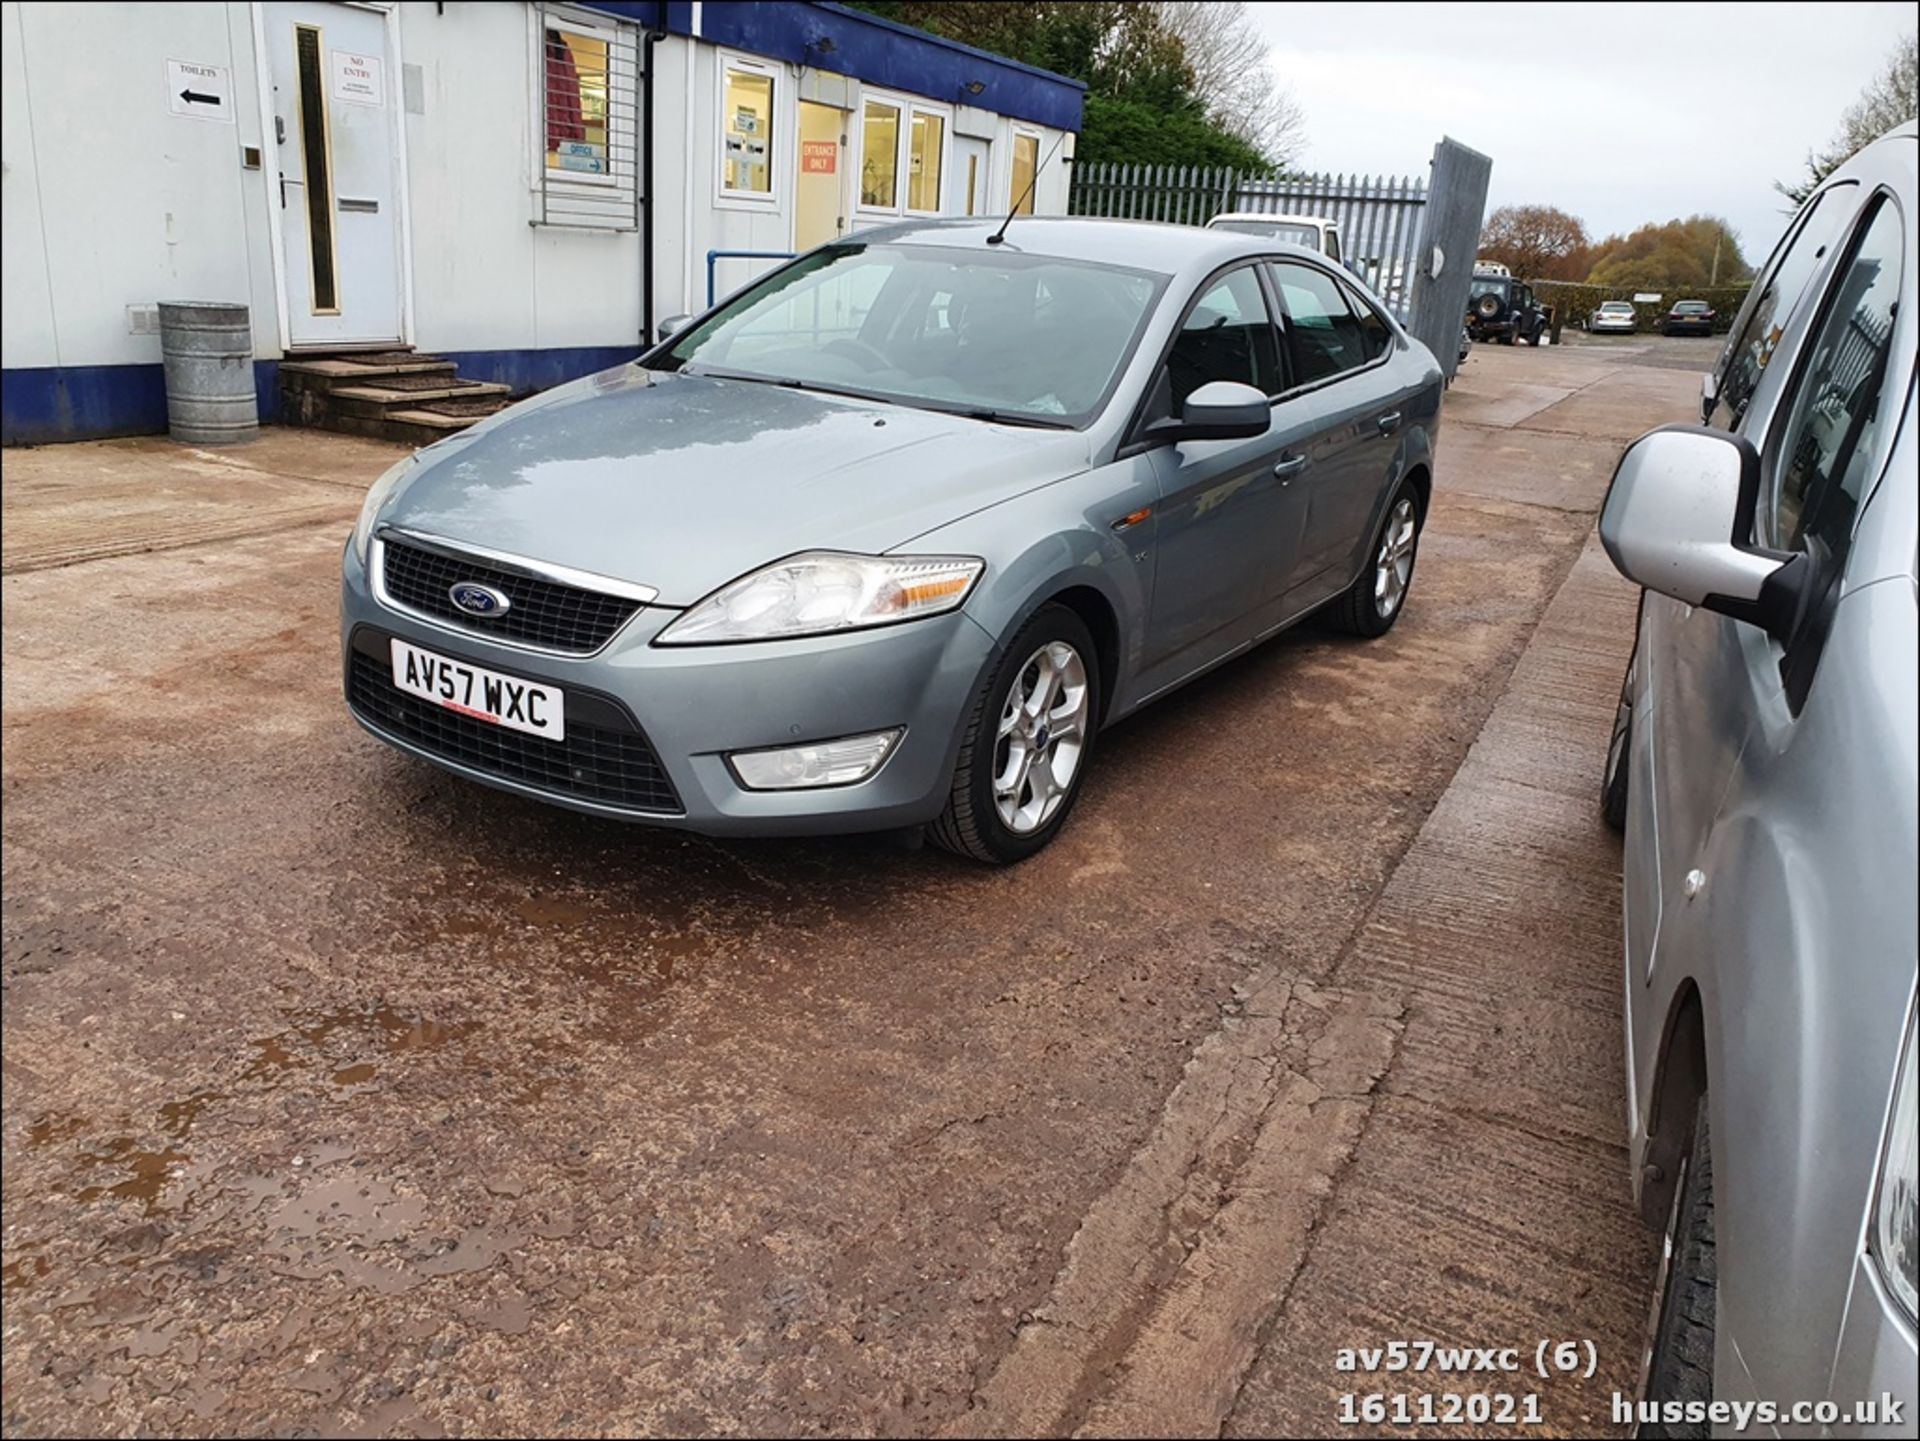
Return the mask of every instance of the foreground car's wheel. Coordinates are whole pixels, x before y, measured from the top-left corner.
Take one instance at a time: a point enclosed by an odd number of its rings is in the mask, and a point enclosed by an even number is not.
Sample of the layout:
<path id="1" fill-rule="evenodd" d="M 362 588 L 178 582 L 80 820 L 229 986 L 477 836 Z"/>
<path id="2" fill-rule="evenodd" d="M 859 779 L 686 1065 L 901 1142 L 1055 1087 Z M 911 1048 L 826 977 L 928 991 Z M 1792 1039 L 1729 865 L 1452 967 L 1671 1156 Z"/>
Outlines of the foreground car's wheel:
<path id="1" fill-rule="evenodd" d="M 1352 587 L 1328 607 L 1327 618 L 1338 629 L 1368 638 L 1381 636 L 1392 627 L 1403 609 L 1413 574 L 1422 519 L 1418 498 L 1412 486 L 1404 481 L 1390 502 L 1368 564 Z"/>
<path id="2" fill-rule="evenodd" d="M 1063 825 L 1077 797 L 1091 747 L 1099 709 L 1101 679 L 1093 639 L 1077 615 L 1061 605 L 1043 607 L 1015 636 L 977 695 L 963 737 L 947 807 L 928 833 L 943 848 L 989 863 L 1004 864 L 1026 858 L 1046 845 Z"/>
<path id="3" fill-rule="evenodd" d="M 1698 1099 L 1691 1144 L 1677 1187 L 1665 1237 L 1650 1326 L 1651 1339 L 1647 1355 L 1643 1391 L 1647 1401 L 1704 1403 L 1712 1400 L 1717 1278 L 1712 1171 L 1707 1097 Z M 1704 1423 L 1651 1423 L 1639 1428 L 1640 1437 L 1689 1438 L 1710 1436 L 1710 1427 Z"/>
<path id="4" fill-rule="evenodd" d="M 1630 659 L 1626 678 L 1623 682 L 1607 754 L 1603 776 L 1601 809 L 1604 822 L 1615 831 L 1624 831 L 1626 822 L 1633 716 L 1633 701 L 1631 687 L 1634 665 Z"/>

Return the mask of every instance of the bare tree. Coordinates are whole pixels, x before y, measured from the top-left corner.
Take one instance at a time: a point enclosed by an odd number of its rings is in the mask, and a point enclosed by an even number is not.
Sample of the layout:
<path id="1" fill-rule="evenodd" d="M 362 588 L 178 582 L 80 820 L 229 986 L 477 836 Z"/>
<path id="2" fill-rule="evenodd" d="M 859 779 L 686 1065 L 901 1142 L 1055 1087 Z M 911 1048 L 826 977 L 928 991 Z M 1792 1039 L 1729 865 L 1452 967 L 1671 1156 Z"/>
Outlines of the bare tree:
<path id="1" fill-rule="evenodd" d="M 1798 206 L 1833 172 L 1858 150 L 1900 124 L 1916 117 L 1917 93 L 1920 89 L 1920 45 L 1912 32 L 1901 39 L 1890 52 L 1880 72 L 1863 89 L 1856 102 L 1844 113 L 1838 133 L 1825 151 L 1807 155 L 1807 178 L 1793 185 L 1776 182 L 1776 188 Z"/>
<path id="2" fill-rule="evenodd" d="M 1306 137 L 1304 111 L 1274 73 L 1269 60 L 1269 49 L 1240 0 L 1162 0 L 1154 6 L 1165 29 L 1182 43 L 1197 93 L 1213 122 L 1283 167 L 1303 151 Z"/>
<path id="3" fill-rule="evenodd" d="M 1476 258 L 1506 263 L 1515 275 L 1527 279 L 1582 280 L 1589 239 L 1581 220 L 1550 205 L 1501 206 L 1486 220 Z"/>

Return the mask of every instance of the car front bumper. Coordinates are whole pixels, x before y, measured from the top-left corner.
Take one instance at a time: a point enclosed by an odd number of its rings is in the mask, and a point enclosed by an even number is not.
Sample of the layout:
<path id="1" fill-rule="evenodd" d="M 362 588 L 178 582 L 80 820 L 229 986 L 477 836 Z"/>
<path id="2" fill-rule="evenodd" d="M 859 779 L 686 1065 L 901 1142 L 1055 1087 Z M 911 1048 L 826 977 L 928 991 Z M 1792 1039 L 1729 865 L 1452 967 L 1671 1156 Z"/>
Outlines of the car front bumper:
<path id="1" fill-rule="evenodd" d="M 581 811 L 717 835 L 787 835 L 882 830 L 931 822 L 946 804 L 966 706 L 995 649 L 992 638 L 963 612 L 832 636 L 715 646 L 657 647 L 650 643 L 680 611 L 646 606 L 599 652 L 589 657 L 560 656 L 519 647 L 396 611 L 375 598 L 364 566 L 348 546 L 344 556 L 341 619 L 343 684 L 353 718 L 379 739 L 471 779 Z M 464 663 L 558 687 L 565 693 L 569 736 L 597 737 L 626 756 L 648 748 L 672 795 L 645 805 L 617 803 L 569 788 L 569 760 L 552 741 L 491 729 L 468 744 L 442 743 L 401 722 L 411 703 L 378 682 L 393 637 Z M 734 751 L 772 748 L 895 729 L 902 737 L 875 773 L 857 784 L 782 791 L 747 790 L 724 759 Z"/>

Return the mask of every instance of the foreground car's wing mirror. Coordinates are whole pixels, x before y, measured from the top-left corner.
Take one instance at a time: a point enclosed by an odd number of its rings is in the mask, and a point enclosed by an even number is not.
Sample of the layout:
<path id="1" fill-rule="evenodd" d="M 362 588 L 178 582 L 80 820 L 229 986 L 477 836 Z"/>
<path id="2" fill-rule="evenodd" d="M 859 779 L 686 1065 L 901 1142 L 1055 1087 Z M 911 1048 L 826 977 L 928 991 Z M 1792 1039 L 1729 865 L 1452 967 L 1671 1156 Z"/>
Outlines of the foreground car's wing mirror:
<path id="1" fill-rule="evenodd" d="M 1746 439 L 1701 426 L 1675 425 L 1652 431 L 1630 446 L 1619 461 L 1598 526 L 1607 553 L 1622 574 L 1646 589 L 1748 622 L 1784 637 L 1798 613 L 1803 557 L 1764 549 L 1747 541 L 1758 490 L 1760 463 L 1758 453 Z"/>
<path id="2" fill-rule="evenodd" d="M 688 327 L 694 318 L 691 314 L 676 314 L 660 321 L 656 328 L 657 343 L 663 343 Z"/>
<path id="3" fill-rule="evenodd" d="M 1199 386 L 1188 396 L 1178 419 L 1162 419 L 1146 427 L 1146 438 L 1155 442 L 1177 443 L 1192 440 L 1221 440 L 1251 438 L 1266 434 L 1271 422 L 1271 406 L 1265 394 L 1249 384 L 1230 381 L 1212 381 Z"/>

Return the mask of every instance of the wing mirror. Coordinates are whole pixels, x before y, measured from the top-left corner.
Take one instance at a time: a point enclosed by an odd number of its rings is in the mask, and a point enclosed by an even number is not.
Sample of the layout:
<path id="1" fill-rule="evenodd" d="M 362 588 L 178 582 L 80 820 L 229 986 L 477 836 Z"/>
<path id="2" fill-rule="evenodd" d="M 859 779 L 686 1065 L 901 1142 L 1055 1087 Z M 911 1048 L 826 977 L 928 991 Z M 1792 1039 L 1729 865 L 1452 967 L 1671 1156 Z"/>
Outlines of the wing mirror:
<path id="1" fill-rule="evenodd" d="M 656 326 L 657 343 L 663 343 L 687 328 L 695 318 L 689 314 L 677 314 L 663 319 Z"/>
<path id="2" fill-rule="evenodd" d="M 1618 465 L 1599 522 L 1600 537 L 1610 558 L 1625 578 L 1657 593 L 1756 625 L 1781 638 L 1789 633 L 1800 609 L 1804 556 L 1768 550 L 1748 542 L 1759 485 L 1760 463 L 1757 451 L 1743 438 L 1702 426 L 1672 425 L 1647 433 L 1626 450 Z"/>
<path id="3" fill-rule="evenodd" d="M 1252 385 L 1230 381 L 1212 381 L 1199 386 L 1188 396 L 1178 419 L 1160 419 L 1146 428 L 1146 438 L 1156 442 L 1178 443 L 1191 440 L 1222 440 L 1252 438 L 1266 434 L 1271 422 L 1271 405 L 1266 395 Z"/>

